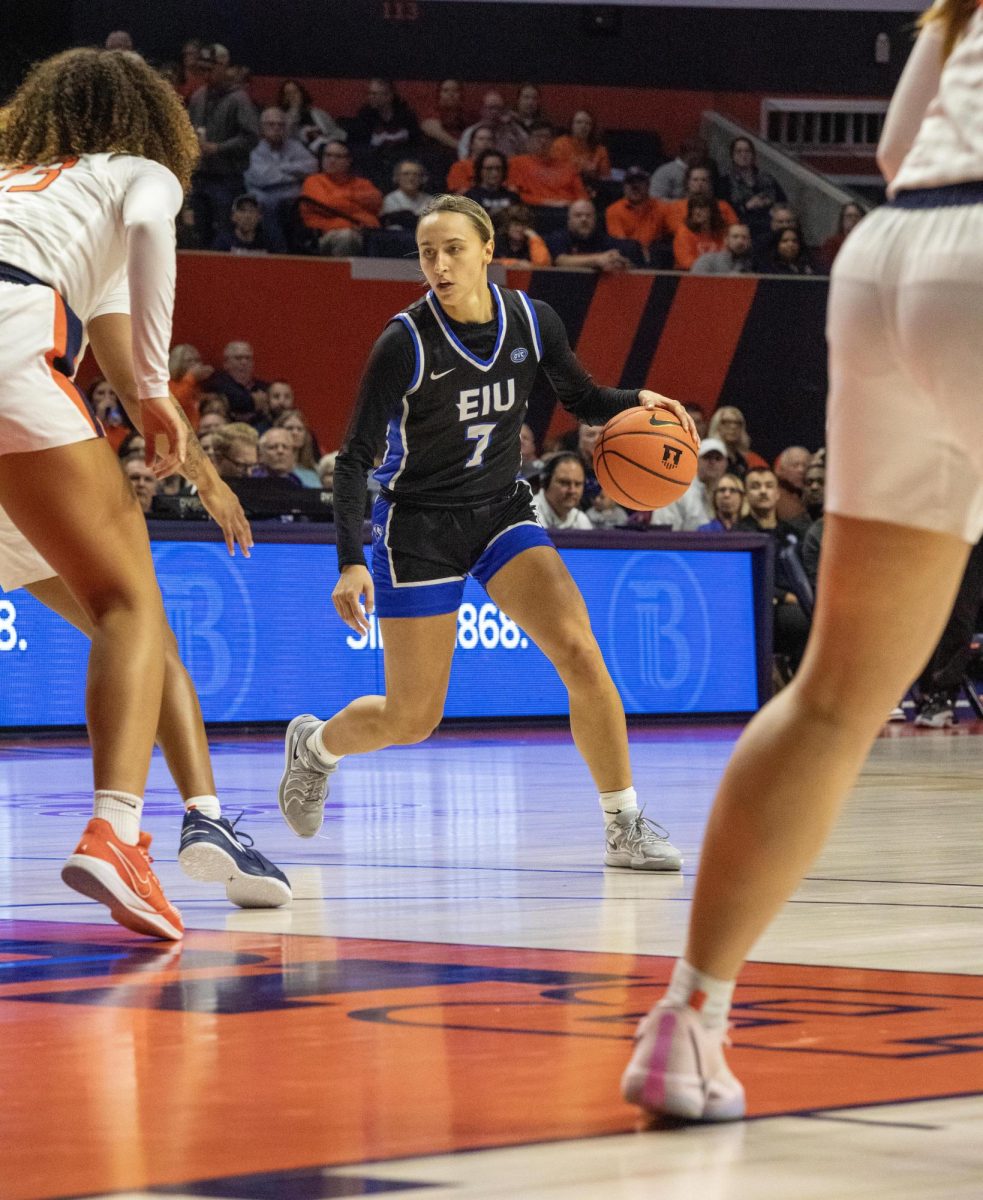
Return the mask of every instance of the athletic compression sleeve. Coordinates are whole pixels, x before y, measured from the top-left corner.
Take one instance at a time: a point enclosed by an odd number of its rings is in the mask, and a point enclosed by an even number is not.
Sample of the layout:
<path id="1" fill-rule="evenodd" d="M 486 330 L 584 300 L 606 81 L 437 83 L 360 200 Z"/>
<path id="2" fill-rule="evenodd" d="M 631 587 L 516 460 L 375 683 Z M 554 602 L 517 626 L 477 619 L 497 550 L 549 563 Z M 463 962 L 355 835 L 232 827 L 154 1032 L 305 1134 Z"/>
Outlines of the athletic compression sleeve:
<path id="1" fill-rule="evenodd" d="M 366 564 L 362 543 L 362 524 L 364 519 L 367 493 L 367 475 L 384 449 L 388 422 L 399 412 L 402 400 L 413 379 L 415 360 L 411 336 L 402 321 L 393 321 L 385 329 L 374 345 L 361 380 L 353 414 L 335 466 L 333 497 L 339 568 L 352 564 Z"/>
<path id="2" fill-rule="evenodd" d="M 127 267 L 133 334 L 133 355 L 138 399 L 167 396 L 169 389 L 168 355 L 170 345 L 175 283 L 175 240 L 174 217 L 181 205 L 182 195 L 179 183 L 172 173 L 162 166 L 148 161 L 142 163 L 127 191 L 121 210 L 127 246 Z"/>
<path id="3" fill-rule="evenodd" d="M 583 424 L 602 425 L 617 413 L 638 404 L 639 390 L 604 387 L 597 385 L 575 356 L 569 344 L 565 328 L 560 318 L 553 308 L 542 301 L 531 300 L 538 319 L 543 349 L 541 366 L 558 396 L 563 407 Z"/>

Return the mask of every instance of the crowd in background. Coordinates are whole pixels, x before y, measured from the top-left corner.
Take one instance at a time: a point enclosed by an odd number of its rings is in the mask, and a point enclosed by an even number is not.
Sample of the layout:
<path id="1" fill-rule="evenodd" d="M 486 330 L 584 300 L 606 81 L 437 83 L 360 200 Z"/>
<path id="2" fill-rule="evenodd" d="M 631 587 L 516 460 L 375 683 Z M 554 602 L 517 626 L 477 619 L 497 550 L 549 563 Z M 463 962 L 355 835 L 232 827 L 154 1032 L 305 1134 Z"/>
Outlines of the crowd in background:
<path id="1" fill-rule="evenodd" d="M 259 110 L 250 95 L 249 69 L 233 63 L 227 47 L 191 38 L 174 62 L 160 68 L 186 102 L 203 153 L 179 227 L 180 247 L 234 252 L 387 257 L 413 256 L 415 223 L 432 194 L 448 190 L 469 196 L 487 209 L 496 227 L 496 257 L 510 265 L 577 267 L 612 273 L 643 267 L 720 274 L 756 273 L 806 275 L 827 273 L 846 234 L 865 214 L 859 203 L 844 204 L 837 227 L 821 246 L 806 246 L 801 219 L 774 177 L 759 167 L 753 139 L 736 137 L 726 162 L 716 162 L 700 136 L 687 137 L 667 162 L 658 134 L 636 136 L 620 153 L 610 147 L 592 112 L 582 108 L 560 127 L 549 116 L 548 98 L 536 83 L 521 83 L 510 97 L 489 89 L 472 112 L 457 79 L 438 83 L 430 110 L 417 114 L 388 79 L 369 79 L 362 104 L 353 115 L 332 115 L 316 105 L 300 80 L 283 79 L 274 104 Z M 117 30 L 106 43 L 125 47 L 130 36 Z"/>

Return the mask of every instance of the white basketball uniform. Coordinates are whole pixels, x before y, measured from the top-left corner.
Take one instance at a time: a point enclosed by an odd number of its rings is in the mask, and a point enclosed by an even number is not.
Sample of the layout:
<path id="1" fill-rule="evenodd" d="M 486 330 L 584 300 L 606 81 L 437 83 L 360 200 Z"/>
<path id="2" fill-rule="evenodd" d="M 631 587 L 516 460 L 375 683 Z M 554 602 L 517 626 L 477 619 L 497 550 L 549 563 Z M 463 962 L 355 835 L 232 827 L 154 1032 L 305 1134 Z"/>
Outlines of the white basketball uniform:
<path id="1" fill-rule="evenodd" d="M 73 375 L 85 349 L 87 323 L 98 315 L 133 312 L 133 363 L 140 399 L 167 396 L 169 388 L 168 359 L 175 280 L 174 218 L 182 203 L 182 188 L 173 173 L 158 163 L 130 155 L 94 154 L 51 164 L 0 169 L 0 455 L 57 447 L 100 436 L 102 431 Z M 7 591 L 55 574 L 0 508 L 0 587 Z"/>
<path id="2" fill-rule="evenodd" d="M 931 23 L 921 32 L 889 109 L 881 151 L 890 172 L 898 164 L 889 192 L 893 202 L 873 212 L 850 234 L 833 267 L 827 328 L 830 352 L 827 512 L 952 534 L 972 544 L 983 534 L 983 257 L 983 10 L 977 10 L 943 68 L 941 30 Z"/>

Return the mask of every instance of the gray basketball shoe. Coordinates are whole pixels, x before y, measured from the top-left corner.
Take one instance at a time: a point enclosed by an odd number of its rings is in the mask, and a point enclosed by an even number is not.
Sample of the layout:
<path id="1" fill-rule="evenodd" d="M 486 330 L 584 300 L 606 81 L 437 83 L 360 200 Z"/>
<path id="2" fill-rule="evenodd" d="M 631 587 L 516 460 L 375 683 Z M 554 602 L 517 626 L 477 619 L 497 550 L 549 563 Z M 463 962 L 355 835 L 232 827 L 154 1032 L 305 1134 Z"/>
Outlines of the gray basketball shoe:
<path id="1" fill-rule="evenodd" d="M 293 719 L 288 725 L 285 737 L 285 766 L 278 790 L 279 807 L 289 827 L 300 837 L 311 838 L 317 834 L 323 822 L 325 801 L 328 793 L 328 776 L 337 769 L 337 765 L 326 767 L 315 759 L 307 748 L 306 743 L 313 731 L 322 722 L 312 714 L 303 714 Z"/>
<path id="2" fill-rule="evenodd" d="M 606 843 L 605 862 L 607 866 L 650 871 L 680 871 L 683 862 L 681 852 L 670 843 L 667 831 L 648 819 L 641 812 L 627 824 L 615 819 L 606 826 Z"/>

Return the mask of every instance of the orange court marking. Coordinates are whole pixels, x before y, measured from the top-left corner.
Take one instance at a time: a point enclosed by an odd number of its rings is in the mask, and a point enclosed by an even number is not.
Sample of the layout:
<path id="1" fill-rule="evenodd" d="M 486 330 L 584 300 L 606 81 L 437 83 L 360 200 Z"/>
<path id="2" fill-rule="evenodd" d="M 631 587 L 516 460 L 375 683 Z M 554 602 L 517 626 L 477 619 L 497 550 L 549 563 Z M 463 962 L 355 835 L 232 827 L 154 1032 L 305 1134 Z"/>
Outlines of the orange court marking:
<path id="1" fill-rule="evenodd" d="M 0 1017 L 5 1052 L 0 1058 L 0 1190 L 3 1200 L 43 1200 L 222 1178 L 631 1131 L 637 1118 L 617 1093 L 636 1021 L 661 991 L 673 965 L 667 957 L 195 931 L 182 943 L 164 946 L 110 927 L 0 921 Z M 730 1062 L 748 1086 L 750 1116 L 763 1116 L 983 1092 L 983 977 L 754 963 L 738 985 Z"/>

